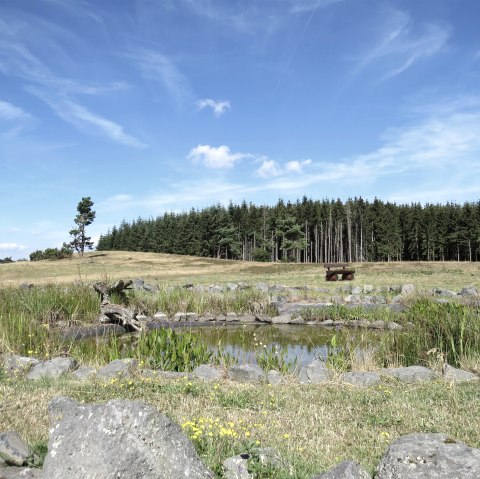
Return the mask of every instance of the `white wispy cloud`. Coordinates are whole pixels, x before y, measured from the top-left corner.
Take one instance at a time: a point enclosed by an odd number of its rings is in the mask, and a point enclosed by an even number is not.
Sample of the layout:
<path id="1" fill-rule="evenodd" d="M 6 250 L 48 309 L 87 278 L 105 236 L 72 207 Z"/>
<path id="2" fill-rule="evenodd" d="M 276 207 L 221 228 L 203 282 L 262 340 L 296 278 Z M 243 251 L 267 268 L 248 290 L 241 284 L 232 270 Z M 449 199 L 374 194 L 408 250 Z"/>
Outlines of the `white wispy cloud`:
<path id="1" fill-rule="evenodd" d="M 0 250 L 22 251 L 26 249 L 26 248 L 24 245 L 16 243 L 0 243 Z"/>
<path id="2" fill-rule="evenodd" d="M 180 70 L 172 59 L 168 56 L 159 52 L 145 49 L 133 52 L 129 55 L 139 66 L 144 77 L 149 80 L 160 82 L 171 95 L 178 101 L 183 101 L 193 96 L 191 84 L 188 79 Z"/>
<path id="3" fill-rule="evenodd" d="M 294 14 L 308 12 L 316 10 L 319 8 L 328 6 L 328 5 L 340 2 L 344 0 L 286 0 L 287 5 L 289 5 L 289 11 Z"/>
<path id="4" fill-rule="evenodd" d="M 263 178 L 270 178 L 277 177 L 283 175 L 296 173 L 299 174 L 303 173 L 304 167 L 308 166 L 312 164 L 312 159 L 300 160 L 294 160 L 288 162 L 283 166 L 274 160 L 270 159 L 263 159 L 260 167 L 256 171 L 256 176 Z"/>
<path id="5" fill-rule="evenodd" d="M 94 113 L 83 106 L 71 100 L 70 98 L 62 96 L 56 96 L 38 89 L 32 87 L 26 89 L 30 92 L 46 103 L 61 118 L 71 124 L 79 128 L 86 128 L 93 133 L 101 133 L 105 136 L 114 141 L 125 145 L 137 148 L 145 148 L 147 145 L 137 138 L 125 132 L 123 127 L 119 124 L 111 120 Z"/>
<path id="6" fill-rule="evenodd" d="M 0 119 L 11 121 L 9 120 L 23 120 L 32 118 L 31 115 L 20 108 L 8 102 L 0 100 Z"/>
<path id="7" fill-rule="evenodd" d="M 229 147 L 225 145 L 222 145 L 218 147 L 214 147 L 209 145 L 202 145 L 200 144 L 189 152 L 187 159 L 201 163 L 208 168 L 213 169 L 225 169 L 232 168 L 236 162 L 246 158 L 252 158 L 254 155 L 242 153 L 231 153 Z"/>
<path id="8" fill-rule="evenodd" d="M 446 45 L 450 36 L 450 28 L 446 25 L 431 23 L 426 23 L 420 27 L 416 26 L 407 12 L 396 10 L 389 10 L 383 26 L 383 31 L 375 46 L 362 55 L 355 68 L 355 74 L 372 65 L 380 62 L 386 71 L 382 77 L 383 80 L 401 74 L 418 62 L 429 58 L 439 53 Z"/>
<path id="9" fill-rule="evenodd" d="M 208 107 L 212 109 L 215 116 L 218 117 L 225 113 L 226 111 L 230 110 L 231 106 L 230 101 L 225 101 L 210 99 L 201 99 L 196 101 L 197 109 L 202 110 Z"/>

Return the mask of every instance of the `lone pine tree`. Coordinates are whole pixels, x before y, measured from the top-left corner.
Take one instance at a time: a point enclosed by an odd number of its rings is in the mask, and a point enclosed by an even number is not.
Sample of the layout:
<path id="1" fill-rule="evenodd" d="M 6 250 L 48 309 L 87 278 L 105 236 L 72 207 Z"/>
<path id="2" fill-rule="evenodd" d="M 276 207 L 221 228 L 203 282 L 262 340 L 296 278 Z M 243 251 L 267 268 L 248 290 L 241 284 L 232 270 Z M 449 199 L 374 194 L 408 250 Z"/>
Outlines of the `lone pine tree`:
<path id="1" fill-rule="evenodd" d="M 69 231 L 69 233 L 73 238 L 69 245 L 76 250 L 80 257 L 83 257 L 85 249 L 93 249 L 93 242 L 91 241 L 91 237 L 86 236 L 86 227 L 93 223 L 96 213 L 92 209 L 93 203 L 90 197 L 83 197 L 77 206 L 78 213 L 74 220 L 76 227 Z"/>

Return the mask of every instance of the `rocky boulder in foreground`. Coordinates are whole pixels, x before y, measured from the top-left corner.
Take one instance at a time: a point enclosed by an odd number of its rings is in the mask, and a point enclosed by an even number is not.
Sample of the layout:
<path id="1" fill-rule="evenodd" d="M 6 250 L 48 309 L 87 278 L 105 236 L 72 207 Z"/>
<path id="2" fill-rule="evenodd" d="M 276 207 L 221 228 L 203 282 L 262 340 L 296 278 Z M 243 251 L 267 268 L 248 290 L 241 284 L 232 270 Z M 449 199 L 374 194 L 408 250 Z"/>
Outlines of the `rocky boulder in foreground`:
<path id="1" fill-rule="evenodd" d="M 196 479 L 213 478 L 212 474 L 201 462 L 191 442 L 183 433 L 178 425 L 149 405 L 138 401 L 112 400 L 104 404 L 80 404 L 69 398 L 60 397 L 52 400 L 49 406 L 49 413 L 51 425 L 48 452 L 44 465 L 43 476 L 49 479 L 118 479 L 139 479 L 143 478 L 158 479 L 172 479 L 189 478 Z"/>

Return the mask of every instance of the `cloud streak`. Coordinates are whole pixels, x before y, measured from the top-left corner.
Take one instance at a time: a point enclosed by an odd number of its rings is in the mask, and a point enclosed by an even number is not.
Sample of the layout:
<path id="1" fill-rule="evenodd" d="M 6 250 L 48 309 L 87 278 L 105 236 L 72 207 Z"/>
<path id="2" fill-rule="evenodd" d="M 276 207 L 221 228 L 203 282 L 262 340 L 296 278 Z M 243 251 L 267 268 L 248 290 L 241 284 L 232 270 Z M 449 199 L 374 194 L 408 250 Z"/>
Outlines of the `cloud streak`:
<path id="1" fill-rule="evenodd" d="M 213 112 L 215 117 L 219 117 L 227 111 L 230 110 L 231 106 L 230 101 L 224 101 L 209 99 L 201 99 L 196 102 L 197 109 L 202 110 L 206 108 L 211 108 Z"/>
<path id="2" fill-rule="evenodd" d="M 4 120 L 11 121 L 31 119 L 32 116 L 24 111 L 20 108 L 8 102 L 0 100 L 0 120 Z"/>
<path id="3" fill-rule="evenodd" d="M 441 52 L 448 42 L 450 35 L 450 30 L 448 26 L 432 23 L 426 23 L 417 30 L 409 14 L 399 10 L 389 11 L 388 17 L 384 24 L 384 30 L 375 47 L 364 53 L 355 68 L 354 73 L 358 73 L 375 64 L 381 64 L 383 68 L 387 70 L 381 78 L 383 80 L 400 75 L 417 63 L 427 59 Z"/>

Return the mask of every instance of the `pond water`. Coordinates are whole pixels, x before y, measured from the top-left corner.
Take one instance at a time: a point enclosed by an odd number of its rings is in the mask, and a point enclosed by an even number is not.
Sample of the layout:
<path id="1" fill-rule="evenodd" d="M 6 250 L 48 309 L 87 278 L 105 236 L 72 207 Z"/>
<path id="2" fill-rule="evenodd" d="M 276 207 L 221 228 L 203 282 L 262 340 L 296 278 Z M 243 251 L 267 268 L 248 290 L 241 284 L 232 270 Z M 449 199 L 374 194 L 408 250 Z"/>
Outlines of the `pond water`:
<path id="1" fill-rule="evenodd" d="M 324 359 L 329 355 L 341 349 L 347 349 L 351 351 L 355 349 L 362 350 L 374 348 L 381 338 L 392 332 L 347 328 L 330 328 L 313 325 L 263 325 L 255 324 L 233 325 L 225 323 L 221 325 L 186 327 L 188 331 L 199 335 L 213 350 L 221 349 L 235 358 L 239 364 L 256 362 L 256 356 L 263 350 L 277 349 L 283 352 L 288 362 L 296 359 L 298 366 L 309 364 L 316 356 Z"/>

